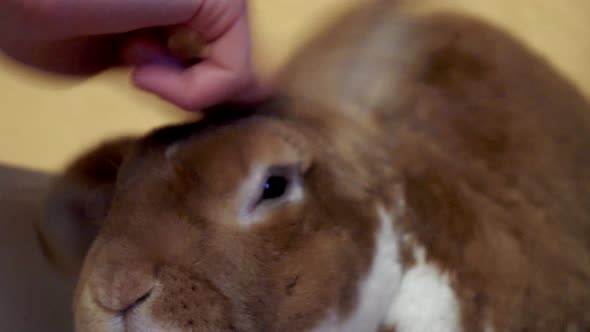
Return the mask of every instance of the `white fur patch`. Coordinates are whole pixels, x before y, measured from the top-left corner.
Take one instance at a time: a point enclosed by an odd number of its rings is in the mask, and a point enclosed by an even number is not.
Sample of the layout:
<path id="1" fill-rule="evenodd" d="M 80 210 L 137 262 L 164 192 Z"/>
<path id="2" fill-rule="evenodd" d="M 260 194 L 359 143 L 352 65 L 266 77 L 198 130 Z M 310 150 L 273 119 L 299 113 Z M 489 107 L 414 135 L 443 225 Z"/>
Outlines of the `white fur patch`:
<path id="1" fill-rule="evenodd" d="M 311 331 L 318 332 L 365 332 L 375 331 L 380 327 L 398 289 L 402 275 L 397 236 L 394 232 L 392 216 L 387 213 L 382 207 L 378 209 L 381 227 L 377 237 L 376 252 L 372 266 L 366 278 L 359 287 L 359 304 L 351 316 L 342 318 L 333 313 Z"/>
<path id="2" fill-rule="evenodd" d="M 416 247 L 414 252 L 416 264 L 404 273 L 397 296 L 389 312 L 386 322 L 388 326 L 394 326 L 397 332 L 457 332 L 461 331 L 459 304 L 456 295 L 451 287 L 448 275 L 441 273 L 437 267 L 427 262 L 425 258 L 426 254 L 424 248 Z"/>

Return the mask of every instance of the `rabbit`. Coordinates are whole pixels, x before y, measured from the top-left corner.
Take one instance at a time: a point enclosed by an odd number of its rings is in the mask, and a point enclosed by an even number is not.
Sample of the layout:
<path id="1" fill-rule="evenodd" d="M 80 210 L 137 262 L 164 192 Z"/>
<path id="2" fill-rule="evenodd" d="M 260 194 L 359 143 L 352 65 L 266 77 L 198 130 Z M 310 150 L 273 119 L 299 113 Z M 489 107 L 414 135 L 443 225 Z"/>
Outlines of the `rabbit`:
<path id="1" fill-rule="evenodd" d="M 547 61 L 507 33 L 482 20 L 450 12 L 420 13 L 405 10 L 393 1 L 381 0 L 354 9 L 307 42 L 282 70 L 274 97 L 255 105 L 220 104 L 204 111 L 203 119 L 158 128 L 142 137 L 113 139 L 79 157 L 58 180 L 49 198 L 47 218 L 38 227 L 49 258 L 78 279 L 74 305 L 76 331 L 282 331 L 418 332 L 585 331 L 590 330 L 590 105 L 583 95 Z"/>

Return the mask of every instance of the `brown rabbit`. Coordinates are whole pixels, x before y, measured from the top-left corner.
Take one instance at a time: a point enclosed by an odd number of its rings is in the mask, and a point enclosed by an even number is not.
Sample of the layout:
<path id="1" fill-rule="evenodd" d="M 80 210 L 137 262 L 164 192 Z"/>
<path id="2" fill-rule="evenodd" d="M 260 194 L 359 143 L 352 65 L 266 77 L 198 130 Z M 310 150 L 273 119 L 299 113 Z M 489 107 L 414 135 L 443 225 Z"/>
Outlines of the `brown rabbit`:
<path id="1" fill-rule="evenodd" d="M 284 72 L 279 98 L 252 108 L 224 105 L 208 111 L 202 121 L 159 129 L 141 139 L 119 141 L 81 157 L 58 184 L 47 223 L 40 225 L 49 253 L 57 263 L 75 268 L 98 228 L 98 233 L 85 257 L 75 301 L 75 323 L 78 331 L 394 331 L 398 332 L 585 331 L 590 330 L 590 106 L 580 93 L 539 57 L 505 33 L 485 23 L 457 15 L 404 13 L 387 0 L 354 11 L 306 45 Z M 65 242 L 53 241 L 56 228 L 91 234 L 69 248 Z"/>

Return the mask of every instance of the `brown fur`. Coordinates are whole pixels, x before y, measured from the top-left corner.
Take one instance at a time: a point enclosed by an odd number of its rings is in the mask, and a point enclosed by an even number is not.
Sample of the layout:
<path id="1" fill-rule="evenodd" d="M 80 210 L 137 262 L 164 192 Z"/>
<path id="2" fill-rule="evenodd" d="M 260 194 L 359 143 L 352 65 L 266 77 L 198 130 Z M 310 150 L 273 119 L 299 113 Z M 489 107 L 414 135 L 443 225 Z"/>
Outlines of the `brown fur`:
<path id="1" fill-rule="evenodd" d="M 394 227 L 426 249 L 428 261 L 449 273 L 460 302 L 464 331 L 482 331 L 487 321 L 498 331 L 559 331 L 590 328 L 590 106 L 574 88 L 541 59 L 505 33 L 478 21 L 451 15 L 405 16 L 395 13 L 387 0 L 356 13 L 309 43 L 285 71 L 282 85 L 288 101 L 249 110 L 226 106 L 213 110 L 200 122 L 158 130 L 135 144 L 121 167 L 108 215 L 84 263 L 77 306 L 80 331 L 97 329 L 88 323 L 97 312 L 123 312 L 140 299 L 154 320 L 174 329 L 201 331 L 303 331 L 316 326 L 335 307 L 342 318 L 355 309 L 357 285 L 372 264 L 377 226 L 375 203 L 390 205 L 402 198 L 407 202 Z M 240 186 L 254 165 L 298 164 L 304 176 L 304 202 L 277 206 L 261 222 L 247 228 L 239 227 Z M 410 245 L 403 245 L 401 259 L 406 268 L 414 264 Z M 166 149 L 175 144 L 178 150 L 167 158 Z M 85 303 L 88 294 L 97 304 Z"/>
<path id="2" fill-rule="evenodd" d="M 454 17 L 440 16 L 418 22 L 419 30 L 436 46 L 419 58 L 426 59 L 424 64 L 417 63 L 416 82 L 410 87 L 408 103 L 398 115 L 394 130 L 398 132 L 395 162 L 404 174 L 407 203 L 411 208 L 403 227 L 425 245 L 430 258 L 455 276 L 455 286 L 463 302 L 463 315 L 466 331 L 480 330 L 485 319 L 490 319 L 497 331 L 561 331 L 573 326 L 582 329 L 590 327 L 590 107 L 574 89 L 565 83 L 541 60 L 531 56 L 512 40 L 480 23 L 458 20 Z M 413 114 L 401 114 L 411 109 Z"/>

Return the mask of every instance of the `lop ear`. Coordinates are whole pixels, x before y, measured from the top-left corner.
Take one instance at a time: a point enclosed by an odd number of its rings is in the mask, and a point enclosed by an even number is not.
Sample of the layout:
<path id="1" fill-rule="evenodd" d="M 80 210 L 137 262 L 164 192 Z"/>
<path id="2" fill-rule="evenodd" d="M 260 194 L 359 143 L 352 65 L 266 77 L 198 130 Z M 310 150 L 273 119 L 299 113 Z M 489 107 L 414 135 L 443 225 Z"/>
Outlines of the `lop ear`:
<path id="1" fill-rule="evenodd" d="M 109 209 L 118 171 L 129 149 L 135 140 L 126 137 L 104 143 L 82 155 L 71 164 L 62 175 L 57 178 L 47 197 L 45 215 L 36 226 L 38 238 L 48 260 L 68 275 L 76 276 L 80 269 L 86 253 Z"/>
<path id="2" fill-rule="evenodd" d="M 279 85 L 285 94 L 340 110 L 352 112 L 371 111 L 386 103 L 391 104 L 386 98 L 390 98 L 399 86 L 403 76 L 401 71 L 406 67 L 405 63 L 412 60 L 412 54 L 408 49 L 413 41 L 406 36 L 407 25 L 401 22 L 402 18 L 398 14 L 398 5 L 396 0 L 372 0 L 376 4 L 366 5 L 367 0 L 360 3 L 350 12 L 338 17 L 336 24 L 329 24 L 330 28 L 326 31 L 318 33 L 318 37 L 305 44 L 279 76 Z"/>

